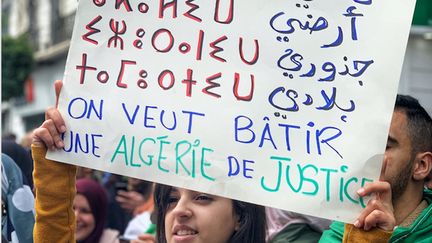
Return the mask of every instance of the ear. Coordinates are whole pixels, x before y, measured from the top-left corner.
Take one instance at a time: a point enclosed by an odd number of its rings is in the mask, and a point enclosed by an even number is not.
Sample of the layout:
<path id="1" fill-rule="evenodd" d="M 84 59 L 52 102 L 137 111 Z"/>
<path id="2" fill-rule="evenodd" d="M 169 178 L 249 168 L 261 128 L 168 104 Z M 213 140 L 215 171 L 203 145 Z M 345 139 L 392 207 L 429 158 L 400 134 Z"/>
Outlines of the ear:
<path id="1" fill-rule="evenodd" d="M 431 187 L 432 185 L 432 152 L 424 152 L 416 155 L 414 167 L 413 172 L 413 178 L 418 181 L 424 180 L 426 185 L 429 183 Z"/>

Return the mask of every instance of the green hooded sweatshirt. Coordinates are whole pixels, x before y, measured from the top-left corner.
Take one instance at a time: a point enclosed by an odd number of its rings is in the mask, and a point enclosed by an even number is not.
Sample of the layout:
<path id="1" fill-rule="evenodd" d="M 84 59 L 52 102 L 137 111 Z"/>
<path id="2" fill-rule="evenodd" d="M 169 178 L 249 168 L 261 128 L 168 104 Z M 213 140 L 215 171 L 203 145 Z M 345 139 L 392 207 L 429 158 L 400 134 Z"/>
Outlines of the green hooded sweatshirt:
<path id="1" fill-rule="evenodd" d="M 428 205 L 429 205 L 414 222 L 408 227 L 397 227 L 394 231 L 389 241 L 390 242 L 405 242 L 428 243 L 432 242 L 432 190 L 425 190 L 423 194 L 423 199 L 427 201 Z M 319 242 L 322 243 L 327 243 L 342 242 L 343 237 L 344 233 L 344 223 L 335 221 L 330 225 L 330 229 L 325 231 L 324 232 Z"/>

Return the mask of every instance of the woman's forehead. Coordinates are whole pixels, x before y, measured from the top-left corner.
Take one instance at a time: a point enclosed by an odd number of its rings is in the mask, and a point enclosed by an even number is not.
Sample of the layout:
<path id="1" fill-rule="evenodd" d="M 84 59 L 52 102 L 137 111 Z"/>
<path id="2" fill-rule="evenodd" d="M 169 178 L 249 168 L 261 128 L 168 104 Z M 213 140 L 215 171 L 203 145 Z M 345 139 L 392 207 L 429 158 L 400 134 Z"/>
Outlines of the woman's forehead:
<path id="1" fill-rule="evenodd" d="M 199 192 L 183 188 L 177 187 L 172 187 L 170 191 L 170 193 L 201 193 Z"/>

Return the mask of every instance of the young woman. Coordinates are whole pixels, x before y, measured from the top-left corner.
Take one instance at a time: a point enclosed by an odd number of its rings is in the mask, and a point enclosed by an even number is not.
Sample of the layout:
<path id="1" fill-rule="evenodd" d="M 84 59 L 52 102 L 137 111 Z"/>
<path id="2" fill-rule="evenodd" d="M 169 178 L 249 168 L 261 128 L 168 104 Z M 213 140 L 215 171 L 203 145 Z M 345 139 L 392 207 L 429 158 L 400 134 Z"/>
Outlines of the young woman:
<path id="1" fill-rule="evenodd" d="M 265 242 L 266 227 L 265 224 L 265 212 L 262 206 L 255 205 L 195 191 L 165 185 L 157 184 L 155 190 L 155 196 L 157 217 L 156 238 L 152 235 L 146 234 L 141 235 L 138 240 L 131 241 L 131 243 L 174 243 L 178 242 L 215 243 L 247 242 L 250 243 L 261 243 Z"/>
<path id="2" fill-rule="evenodd" d="M 241 202 L 221 197 L 184 189 L 168 186 L 158 185 L 155 190 L 156 209 L 158 213 L 157 222 L 157 243 L 191 242 L 200 243 L 227 243 L 234 242 L 265 243 L 265 214 L 264 207 Z M 36 222 L 34 230 L 34 242 L 75 242 L 75 232 L 76 224 L 74 215 L 72 211 L 73 199 L 75 195 L 75 184 L 76 166 L 56 162 L 45 159 L 46 149 L 59 149 L 65 146 L 59 135 L 66 130 L 65 123 L 56 107 L 46 110 L 46 121 L 34 132 L 32 147 L 35 163 L 34 176 L 36 191 Z M 55 82 L 57 97 L 61 87 L 61 82 Z"/>
<path id="3" fill-rule="evenodd" d="M 234 242 L 265 243 L 265 212 L 264 207 L 195 191 L 164 185 L 157 185 L 155 189 L 155 198 L 158 218 L 157 225 L 157 243 L 188 242 L 200 242 L 213 243 Z"/>

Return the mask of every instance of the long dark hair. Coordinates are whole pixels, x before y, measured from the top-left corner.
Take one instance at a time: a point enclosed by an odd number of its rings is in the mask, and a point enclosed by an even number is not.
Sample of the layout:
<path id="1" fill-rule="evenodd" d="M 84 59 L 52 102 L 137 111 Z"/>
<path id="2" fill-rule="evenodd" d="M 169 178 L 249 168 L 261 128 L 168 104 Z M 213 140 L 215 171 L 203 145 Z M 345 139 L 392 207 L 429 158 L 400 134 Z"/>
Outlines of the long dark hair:
<path id="1" fill-rule="evenodd" d="M 264 243 L 266 234 L 266 225 L 265 208 L 262 206 L 252 204 L 235 200 L 232 200 L 234 212 L 240 217 L 240 227 L 231 237 L 228 242 L 231 243 L 239 242 L 252 243 Z M 167 243 L 165 228 L 165 217 L 167 212 L 170 194 L 173 188 L 172 186 L 157 184 L 155 188 L 154 196 L 157 213 L 157 232 L 156 237 L 158 243 Z"/>

